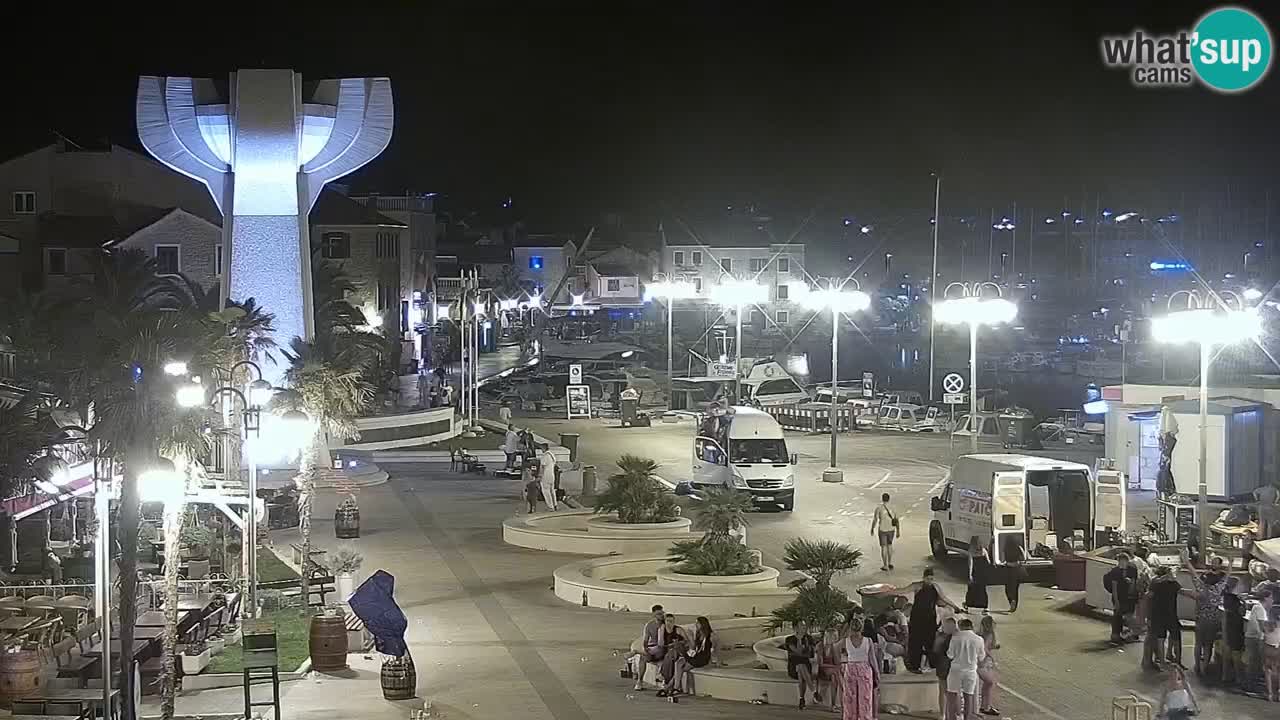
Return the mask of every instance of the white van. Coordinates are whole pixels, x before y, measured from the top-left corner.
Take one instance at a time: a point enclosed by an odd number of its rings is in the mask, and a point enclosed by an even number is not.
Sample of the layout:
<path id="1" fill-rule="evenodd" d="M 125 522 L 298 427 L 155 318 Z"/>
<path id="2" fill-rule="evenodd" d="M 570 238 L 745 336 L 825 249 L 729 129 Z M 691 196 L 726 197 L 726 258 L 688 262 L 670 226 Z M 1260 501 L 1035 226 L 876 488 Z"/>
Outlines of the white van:
<path id="1" fill-rule="evenodd" d="M 716 487 L 731 488 L 749 492 L 756 503 L 776 505 L 789 512 L 794 506 L 794 468 L 796 456 L 788 452 L 782 428 L 769 414 L 751 407 L 737 406 L 732 414 L 723 416 L 719 422 L 722 427 L 712 432 L 704 418 L 699 424 L 699 432 L 694 441 L 692 465 L 693 473 L 692 483 L 695 489 Z"/>
<path id="2" fill-rule="evenodd" d="M 1001 564 L 1012 544 L 1022 547 L 1028 566 L 1051 565 L 1053 553 L 1079 531 L 1086 549 L 1093 549 L 1097 539 L 1125 529 L 1125 480 L 1122 472 L 1101 470 L 1097 475 L 1086 465 L 1041 457 L 1010 454 L 978 454 L 959 457 L 949 472 L 941 495 L 931 499 L 930 547 L 935 557 L 942 559 L 952 550 L 966 553 L 974 535 L 990 549 L 992 563 Z"/>

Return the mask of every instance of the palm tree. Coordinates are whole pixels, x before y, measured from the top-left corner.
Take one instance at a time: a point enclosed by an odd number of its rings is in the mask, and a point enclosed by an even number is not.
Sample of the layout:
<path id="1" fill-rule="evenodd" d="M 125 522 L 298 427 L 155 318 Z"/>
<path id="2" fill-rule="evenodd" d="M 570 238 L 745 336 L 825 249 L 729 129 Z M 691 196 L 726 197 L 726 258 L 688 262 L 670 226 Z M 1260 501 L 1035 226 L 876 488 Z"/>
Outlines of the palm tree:
<path id="1" fill-rule="evenodd" d="M 608 477 L 608 488 L 596 498 L 595 513 L 615 512 L 623 524 L 672 522 L 678 515 L 674 499 L 656 479 L 657 463 L 650 459 L 627 454 L 620 457 L 617 463 L 620 472 Z"/>
<path id="2" fill-rule="evenodd" d="M 760 570 L 753 553 L 743 544 L 732 536 L 732 532 L 747 525 L 745 513 L 752 508 L 752 499 L 748 493 L 727 489 L 714 489 L 706 493 L 692 522 L 694 529 L 703 531 L 703 536 L 695 540 L 677 542 L 673 545 L 669 554 L 676 563 L 676 569 L 685 574 L 726 576 L 751 574 Z"/>
<path id="3" fill-rule="evenodd" d="M 792 583 L 792 587 L 798 588 L 797 596 L 786 605 L 773 611 L 768 626 L 772 631 L 802 622 L 821 633 L 846 621 L 848 612 L 855 604 L 846 593 L 830 584 L 837 574 L 855 569 L 859 564 L 861 551 L 849 545 L 828 540 L 810 541 L 803 538 L 792 538 L 784 548 L 784 562 L 789 569 L 806 574 L 813 582 L 803 579 Z"/>
<path id="4" fill-rule="evenodd" d="M 694 529 L 702 531 L 708 535 L 729 538 L 733 530 L 749 525 L 745 514 L 754 508 L 750 493 L 726 488 L 717 488 L 706 491 L 692 523 Z"/>
<path id="5" fill-rule="evenodd" d="M 0 498 L 8 498 L 28 492 L 31 482 L 35 475 L 34 461 L 42 449 L 48 446 L 51 435 L 38 416 L 39 396 L 34 392 L 28 392 L 13 406 L 0 405 Z"/>
<path id="6" fill-rule="evenodd" d="M 276 396 L 273 406 L 281 410 L 300 410 L 308 415 L 312 424 L 312 435 L 302 453 L 295 482 L 299 492 L 299 512 L 303 565 L 301 574 L 302 594 L 305 602 L 309 589 L 307 562 L 310 556 L 311 542 L 311 519 L 317 469 L 327 466 L 327 437 L 358 438 L 358 431 L 353 420 L 367 408 L 375 390 L 364 376 L 364 365 L 347 363 L 360 360 L 359 355 L 348 351 L 339 351 L 337 357 L 325 355 L 319 346 L 294 338 L 289 351 L 282 351 L 290 366 L 285 376 L 288 388 Z"/>
<path id="7" fill-rule="evenodd" d="M 788 569 L 803 573 L 813 580 L 816 585 L 830 586 L 834 576 L 857 568 L 860 562 L 861 551 L 847 544 L 828 540 L 812 541 L 802 538 L 792 538 L 784 548 L 784 562 Z"/>

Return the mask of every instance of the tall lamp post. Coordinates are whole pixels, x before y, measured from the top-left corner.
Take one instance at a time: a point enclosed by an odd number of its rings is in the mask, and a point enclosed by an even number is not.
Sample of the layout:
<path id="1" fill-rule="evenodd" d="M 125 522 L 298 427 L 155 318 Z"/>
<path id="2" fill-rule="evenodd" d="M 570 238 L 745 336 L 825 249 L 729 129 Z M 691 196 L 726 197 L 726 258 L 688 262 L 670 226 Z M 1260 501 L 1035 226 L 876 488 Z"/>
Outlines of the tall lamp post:
<path id="1" fill-rule="evenodd" d="M 843 474 L 837 465 L 837 434 L 838 372 L 838 352 L 839 326 L 841 314 L 863 311 L 870 306 L 870 297 L 859 289 L 857 281 L 850 279 L 853 289 L 847 290 L 834 282 L 829 282 L 826 288 L 810 291 L 804 295 L 803 304 L 813 310 L 820 311 L 829 308 L 831 312 L 832 328 L 831 400 L 830 407 L 830 462 L 822 477 L 824 482 L 843 482 Z"/>
<path id="2" fill-rule="evenodd" d="M 112 632 L 111 628 L 110 525 L 109 504 L 112 472 L 110 460 L 101 456 L 101 441 L 94 439 L 93 444 L 93 479 L 95 515 L 98 528 L 94 543 L 94 597 L 95 613 L 99 621 L 103 647 L 110 647 Z M 111 708 L 112 685 L 109 662 L 103 674 L 103 708 Z M 75 425 L 59 426 L 59 432 L 80 434 L 85 441 L 90 440 L 88 429 Z M 58 444 L 75 441 L 69 438 Z M 65 471 L 65 463 L 59 470 Z"/>
<path id="3" fill-rule="evenodd" d="M 270 400 L 275 390 L 261 375 L 261 368 L 251 361 L 242 361 L 232 367 L 230 375 L 233 379 L 235 370 L 244 364 L 253 368 L 258 372 L 258 378 L 247 385 L 248 394 L 230 385 L 215 388 L 207 397 L 202 385 L 194 383 L 178 388 L 176 399 L 180 406 L 190 408 L 208 404 L 225 394 L 239 399 L 244 407 L 243 416 L 245 439 L 252 433 L 256 436 L 260 429 L 261 410 Z M 257 454 L 247 447 L 245 454 L 248 461 L 247 508 L 242 557 L 246 586 L 246 602 L 242 603 L 243 617 L 252 617 L 256 612 L 257 586 L 256 565 L 257 543 L 257 487 L 258 481 Z"/>
<path id="4" fill-rule="evenodd" d="M 1199 468 L 1197 512 L 1200 534 L 1200 547 L 1202 555 L 1207 551 L 1208 530 L 1207 493 L 1207 448 L 1208 377 L 1214 345 L 1227 345 L 1244 340 L 1257 338 L 1261 333 L 1261 318 L 1256 308 L 1245 309 L 1239 297 L 1227 290 L 1212 299 L 1219 307 L 1206 307 L 1207 302 L 1196 292 L 1184 291 L 1187 296 L 1187 309 L 1173 312 L 1152 320 L 1152 334 L 1157 341 L 1168 343 L 1198 343 L 1200 348 Z M 1234 299 L 1238 309 L 1230 309 L 1227 299 Z M 1169 300 L 1170 305 L 1183 293 L 1175 293 Z"/>
<path id="5" fill-rule="evenodd" d="M 962 294 L 958 297 L 941 301 L 934 308 L 934 314 L 939 322 L 946 324 L 965 324 L 969 326 L 970 338 L 970 418 L 969 423 L 971 452 L 977 452 L 979 431 L 977 394 L 978 378 L 977 353 L 978 328 L 982 325 L 993 325 L 1010 322 L 1017 316 L 1017 305 L 1002 298 L 999 286 L 989 282 L 972 285 L 953 281 L 944 291 L 944 297 L 954 288 L 959 288 Z M 986 287 L 995 288 L 996 297 L 982 297 L 981 293 Z"/>
<path id="6" fill-rule="evenodd" d="M 645 301 L 657 298 L 664 300 L 666 305 L 667 323 L 667 333 L 666 337 L 667 351 L 667 392 L 668 406 L 670 410 L 673 394 L 673 312 L 675 300 L 691 298 L 697 294 L 693 284 L 682 280 L 674 281 L 662 275 L 662 279 L 646 285 L 645 290 Z"/>
<path id="7" fill-rule="evenodd" d="M 741 403 L 742 347 L 742 314 L 744 306 L 762 303 L 768 300 L 768 287 L 759 283 L 753 279 L 740 279 L 727 276 L 711 291 L 711 300 L 723 307 L 735 307 L 736 321 L 735 352 L 735 372 L 734 387 L 735 403 Z"/>

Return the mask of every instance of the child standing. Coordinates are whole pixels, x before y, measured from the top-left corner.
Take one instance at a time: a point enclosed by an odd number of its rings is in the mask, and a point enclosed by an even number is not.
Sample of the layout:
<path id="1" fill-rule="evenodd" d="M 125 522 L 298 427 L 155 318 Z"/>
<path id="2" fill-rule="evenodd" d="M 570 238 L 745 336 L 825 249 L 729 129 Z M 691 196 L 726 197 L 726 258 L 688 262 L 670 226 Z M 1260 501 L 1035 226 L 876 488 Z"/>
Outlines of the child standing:
<path id="1" fill-rule="evenodd" d="M 524 495 L 528 505 L 528 513 L 531 514 L 535 513 L 537 509 L 537 503 L 540 493 L 540 484 L 537 478 L 527 481 L 524 487 Z"/>

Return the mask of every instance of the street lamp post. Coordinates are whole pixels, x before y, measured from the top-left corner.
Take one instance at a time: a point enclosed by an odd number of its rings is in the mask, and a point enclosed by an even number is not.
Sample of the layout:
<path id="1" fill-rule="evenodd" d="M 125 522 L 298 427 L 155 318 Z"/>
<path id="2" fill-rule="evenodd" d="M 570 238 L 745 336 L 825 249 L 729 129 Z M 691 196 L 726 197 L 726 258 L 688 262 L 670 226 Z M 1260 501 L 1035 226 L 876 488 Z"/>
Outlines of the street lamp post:
<path id="1" fill-rule="evenodd" d="M 736 312 L 735 365 L 734 392 L 736 404 L 742 402 L 741 394 L 742 324 L 742 313 L 744 306 L 766 302 L 768 298 L 768 287 L 759 283 L 752 279 L 738 279 L 727 275 L 711 292 L 712 301 L 724 307 L 734 307 Z"/>
<path id="2" fill-rule="evenodd" d="M 693 284 L 683 281 L 673 281 L 663 276 L 663 279 L 646 285 L 645 292 L 646 301 L 656 298 L 664 300 L 666 304 L 667 324 L 666 336 L 667 350 L 667 389 L 668 406 L 670 410 L 673 394 L 673 312 L 675 299 L 693 298 L 696 294 Z"/>
<path id="3" fill-rule="evenodd" d="M 979 431 L 977 393 L 978 380 L 977 351 L 978 329 L 981 324 L 992 325 L 1010 322 L 1017 316 L 1017 305 L 1000 297 L 1000 287 L 989 282 L 972 285 L 953 281 L 944 291 L 944 297 L 954 287 L 960 288 L 962 293 L 960 297 L 944 300 L 933 309 L 937 319 L 945 324 L 968 324 L 970 336 L 970 417 L 969 423 L 971 452 L 977 452 Z M 987 287 L 995 288 L 997 297 L 983 298 L 980 293 Z"/>
<path id="4" fill-rule="evenodd" d="M 109 493 L 111 480 L 110 466 L 102 456 L 100 441 L 95 439 L 93 443 L 93 481 L 95 514 L 98 528 L 94 543 L 94 599 L 95 611 L 100 625 L 103 647 L 110 647 L 112 633 L 110 593 L 111 586 Z M 103 673 L 103 708 L 110 708 L 112 694 L 111 669 L 108 661 Z M 59 428 L 60 432 L 74 432 L 83 435 L 85 440 L 89 440 L 89 431 L 80 426 L 68 425 Z M 104 463 L 108 467 L 104 473 Z"/>
<path id="5" fill-rule="evenodd" d="M 816 311 L 827 309 L 831 310 L 832 330 L 831 396 L 829 421 L 830 439 L 830 462 L 822 477 L 824 482 L 842 482 L 843 474 L 837 464 L 838 351 L 839 325 L 841 314 L 846 312 L 851 313 L 864 310 L 870 306 L 870 297 L 861 291 L 856 280 L 847 280 L 855 289 L 847 290 L 831 281 L 826 288 L 805 293 L 803 301 L 805 305 Z"/>
<path id="6" fill-rule="evenodd" d="M 179 388 L 176 401 L 183 407 L 197 407 L 210 402 L 224 394 L 229 394 L 239 399 L 244 407 L 243 414 L 245 438 L 251 433 L 257 435 L 260 425 L 261 408 L 268 403 L 275 389 L 262 377 L 261 368 L 254 362 L 245 360 L 234 364 L 228 374 L 230 382 L 234 382 L 234 373 L 241 366 L 252 367 L 259 376 L 247 386 L 248 394 L 230 385 L 215 388 L 207 399 L 202 387 L 195 383 Z M 258 480 L 257 455 L 242 442 L 247 460 L 248 469 L 246 526 L 243 535 L 242 565 L 246 586 L 246 602 L 242 604 L 242 616 L 251 617 L 256 614 L 257 584 L 256 568 L 257 540 L 257 490 Z"/>
<path id="7" fill-rule="evenodd" d="M 1152 320 L 1152 331 L 1156 341 L 1170 343 L 1198 342 L 1200 348 L 1199 429 L 1198 489 L 1197 516 L 1199 524 L 1201 554 L 1206 553 L 1208 536 L 1207 485 L 1207 447 L 1208 379 L 1213 347 L 1256 338 L 1261 334 L 1261 319 L 1256 309 L 1245 309 L 1238 296 L 1228 291 L 1220 294 L 1215 300 L 1221 308 L 1204 307 L 1205 303 L 1196 292 L 1186 292 L 1188 308 Z M 1239 309 L 1231 310 L 1225 300 L 1233 297 Z M 1170 298 L 1170 304 L 1182 293 L 1178 293 Z"/>

